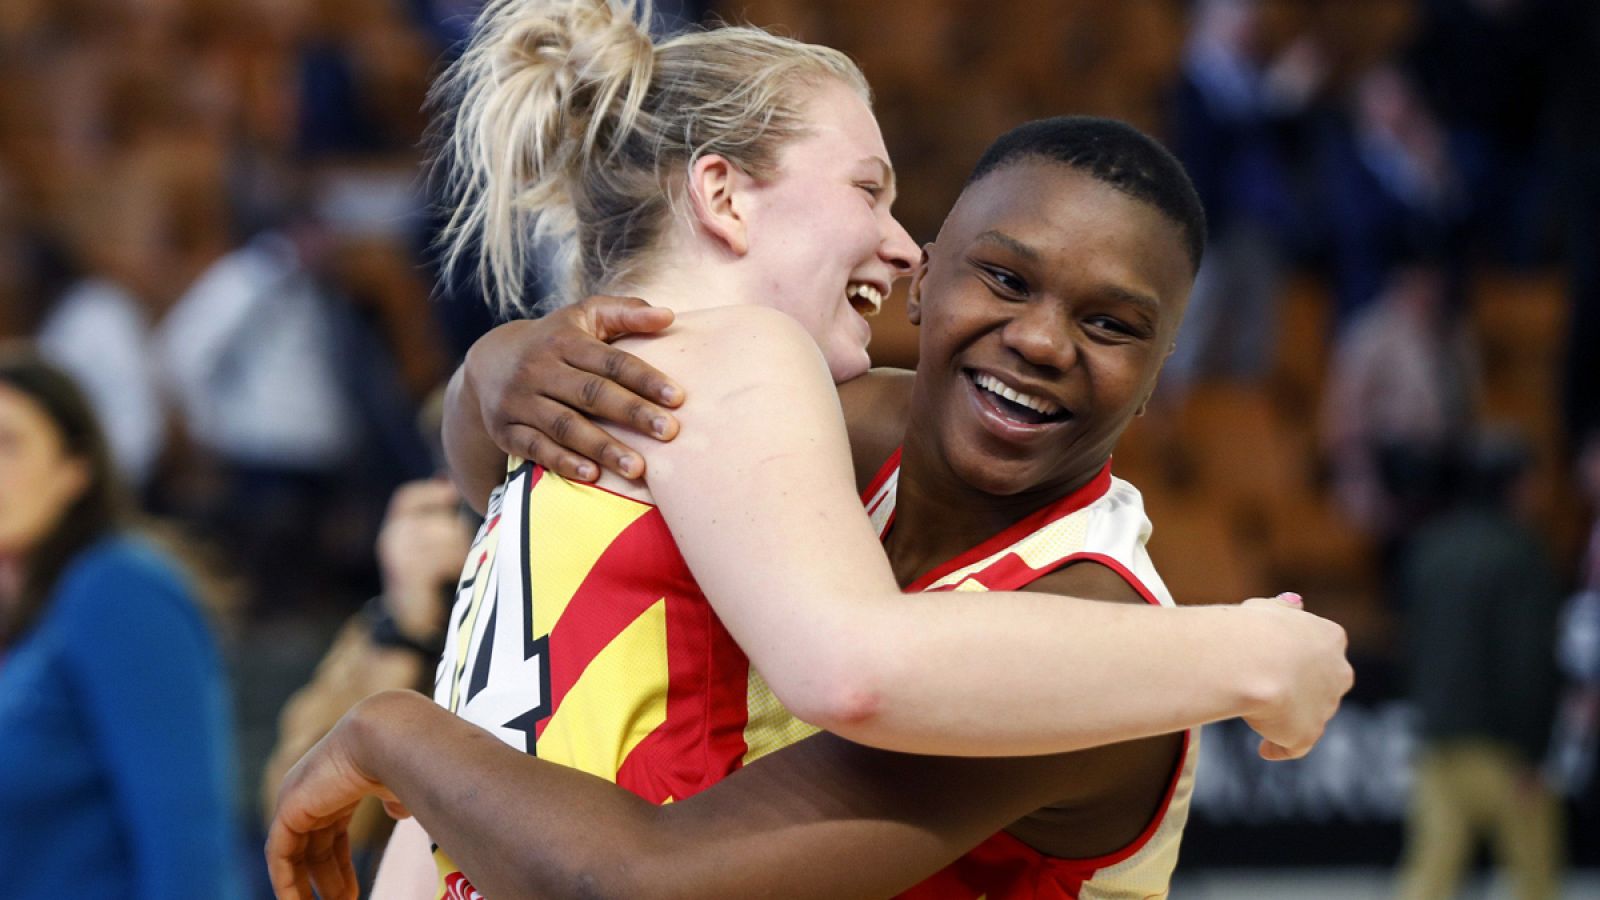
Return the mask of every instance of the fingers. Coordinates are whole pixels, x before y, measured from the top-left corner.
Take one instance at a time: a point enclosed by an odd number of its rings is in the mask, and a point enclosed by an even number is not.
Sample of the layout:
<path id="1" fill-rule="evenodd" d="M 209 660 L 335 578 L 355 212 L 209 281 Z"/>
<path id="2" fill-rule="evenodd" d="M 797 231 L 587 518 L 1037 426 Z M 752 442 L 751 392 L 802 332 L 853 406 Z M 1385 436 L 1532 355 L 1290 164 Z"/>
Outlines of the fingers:
<path id="1" fill-rule="evenodd" d="M 666 407 L 681 404 L 683 390 L 658 370 L 623 350 L 590 341 L 564 343 L 558 350 L 567 369 L 549 373 L 547 384 L 542 385 L 542 393 L 567 403 L 588 414 L 629 426 L 642 433 L 669 440 L 676 433 L 677 423 Z"/>
<path id="2" fill-rule="evenodd" d="M 1261 758 L 1268 761 L 1284 761 L 1301 758 L 1309 751 L 1309 747 L 1299 752 L 1295 752 L 1284 746 L 1268 740 L 1264 739 L 1260 742 L 1258 752 Z"/>
<path id="3" fill-rule="evenodd" d="M 454 514 L 460 503 L 459 493 L 449 481 L 442 479 L 426 479 L 409 482 L 396 489 L 390 500 L 388 516 L 394 518 L 444 510 Z"/>
<path id="4" fill-rule="evenodd" d="M 1280 606 L 1285 606 L 1296 609 L 1304 609 L 1304 599 L 1299 593 L 1285 592 L 1270 598 L 1249 598 L 1241 606 L 1259 606 L 1263 605 Z"/>
<path id="5" fill-rule="evenodd" d="M 265 852 L 269 878 L 276 900 L 314 900 L 309 873 L 300 861 L 305 847 L 305 836 L 287 828 L 281 820 L 275 820 L 271 827 Z"/>
<path id="6" fill-rule="evenodd" d="M 350 854 L 346 817 L 335 826 L 319 829 L 308 836 L 304 856 L 311 880 L 322 900 L 355 900 L 359 890 Z"/>
<path id="7" fill-rule="evenodd" d="M 629 334 L 655 333 L 668 327 L 675 317 L 671 310 L 651 306 L 641 298 L 598 295 L 586 298 L 577 305 L 578 310 L 588 317 L 591 332 L 601 341 L 610 341 Z"/>
<path id="8" fill-rule="evenodd" d="M 577 327 L 553 335 L 552 342 L 561 359 L 569 365 L 616 382 L 644 399 L 671 406 L 681 403 L 684 391 L 670 377 L 631 354 L 604 343 L 626 335 L 658 331 L 672 323 L 672 312 L 643 305 L 643 301 L 633 300 L 636 305 L 618 309 L 591 309 L 587 314 L 592 321 L 572 323 Z"/>
<path id="9" fill-rule="evenodd" d="M 644 462 L 642 456 L 593 422 L 557 401 L 539 397 L 528 400 L 529 423 L 505 425 L 499 439 L 514 453 L 569 478 L 590 482 L 599 476 L 599 464 L 625 478 L 640 478 L 644 473 Z"/>

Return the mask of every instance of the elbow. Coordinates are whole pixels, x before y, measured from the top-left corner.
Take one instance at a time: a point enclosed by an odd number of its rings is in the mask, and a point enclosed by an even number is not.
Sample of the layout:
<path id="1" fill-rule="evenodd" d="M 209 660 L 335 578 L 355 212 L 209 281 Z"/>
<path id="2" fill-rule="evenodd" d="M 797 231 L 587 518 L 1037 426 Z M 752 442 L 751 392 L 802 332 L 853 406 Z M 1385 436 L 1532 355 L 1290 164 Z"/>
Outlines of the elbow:
<path id="1" fill-rule="evenodd" d="M 842 658 L 833 662 L 814 665 L 783 684 L 772 683 L 774 694 L 794 716 L 814 726 L 861 743 L 871 743 L 875 725 L 881 719 L 884 706 L 883 681 L 873 661 Z"/>

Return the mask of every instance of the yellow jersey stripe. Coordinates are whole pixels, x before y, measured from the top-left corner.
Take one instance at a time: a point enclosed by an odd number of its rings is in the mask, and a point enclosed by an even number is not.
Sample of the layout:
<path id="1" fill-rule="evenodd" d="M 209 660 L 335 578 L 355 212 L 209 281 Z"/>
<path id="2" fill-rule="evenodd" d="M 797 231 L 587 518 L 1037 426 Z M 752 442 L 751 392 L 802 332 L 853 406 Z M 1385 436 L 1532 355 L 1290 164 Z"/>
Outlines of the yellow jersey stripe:
<path id="1" fill-rule="evenodd" d="M 633 621 L 590 662 L 583 674 L 562 699 L 561 704 L 537 740 L 537 756 L 615 781 L 622 762 L 646 737 L 667 721 L 667 699 L 664 681 L 642 676 L 667 671 L 666 600 L 662 598 Z"/>

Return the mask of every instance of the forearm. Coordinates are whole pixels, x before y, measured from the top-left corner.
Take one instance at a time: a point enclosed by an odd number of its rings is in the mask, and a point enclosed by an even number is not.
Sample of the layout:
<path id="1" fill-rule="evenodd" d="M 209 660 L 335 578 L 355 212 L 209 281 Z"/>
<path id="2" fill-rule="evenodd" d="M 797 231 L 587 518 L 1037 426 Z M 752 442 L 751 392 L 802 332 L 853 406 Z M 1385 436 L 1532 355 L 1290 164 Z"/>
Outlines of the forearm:
<path id="1" fill-rule="evenodd" d="M 705 792 L 666 807 L 653 806 L 609 782 L 529 757 L 414 695 L 392 693 L 369 700 L 353 721 L 361 766 L 398 796 L 432 837 L 485 895 L 500 898 L 536 897 L 719 898 L 879 898 L 889 896 L 931 873 L 996 829 L 1037 806 L 1049 780 L 1035 761 L 966 761 L 882 753 L 824 734 L 747 767 Z"/>
<path id="2" fill-rule="evenodd" d="M 487 507 L 488 496 L 494 488 L 504 481 L 507 455 L 495 445 L 483 422 L 479 403 L 463 365 L 457 369 L 447 386 L 442 427 L 442 442 L 452 479 L 462 496 L 481 515 Z"/>
<path id="3" fill-rule="evenodd" d="M 821 726 L 852 740 L 889 749 L 952 755 L 993 756 L 1060 752 L 1170 732 L 1229 717 L 1252 714 L 1279 698 L 1289 666 L 1279 657 L 1293 648 L 1239 607 L 1137 607 L 1072 598 L 1020 593 L 947 593 L 934 598 L 900 598 L 860 605 L 829 631 L 874 637 L 831 641 L 838 651 L 827 656 L 825 680 L 840 686 Z"/>

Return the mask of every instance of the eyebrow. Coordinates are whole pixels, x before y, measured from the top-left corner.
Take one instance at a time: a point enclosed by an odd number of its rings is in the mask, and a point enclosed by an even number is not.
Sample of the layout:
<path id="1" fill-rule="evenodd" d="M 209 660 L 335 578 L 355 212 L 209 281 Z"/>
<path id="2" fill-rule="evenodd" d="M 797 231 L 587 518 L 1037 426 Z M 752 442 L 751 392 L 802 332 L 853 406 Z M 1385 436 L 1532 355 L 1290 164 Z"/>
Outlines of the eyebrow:
<path id="1" fill-rule="evenodd" d="M 996 244 L 1030 261 L 1036 262 L 1041 259 L 1041 254 L 1032 247 L 997 230 L 991 229 L 980 233 L 974 240 Z"/>
<path id="2" fill-rule="evenodd" d="M 1114 285 L 1103 285 L 1100 291 L 1115 298 L 1144 308 L 1152 314 L 1158 314 L 1160 310 L 1160 304 L 1157 299 L 1148 295 L 1136 292 Z"/>

